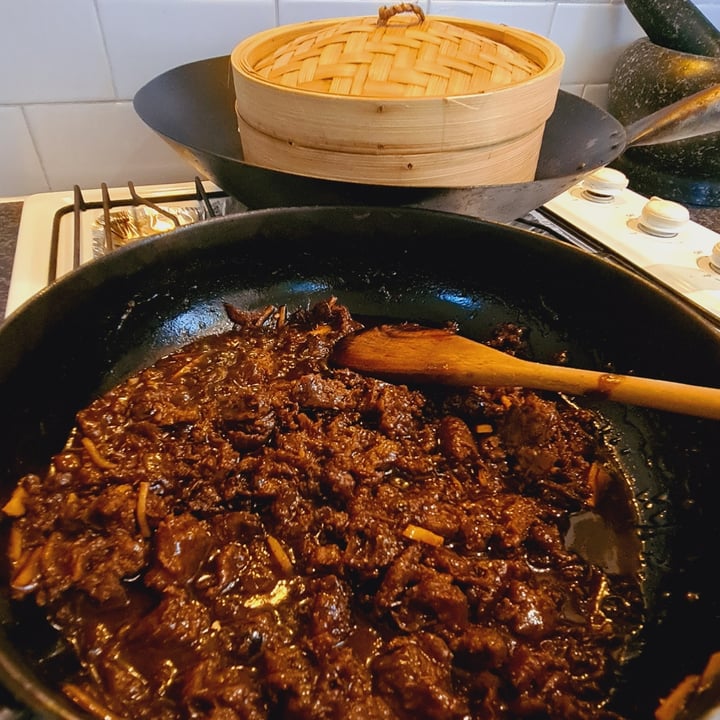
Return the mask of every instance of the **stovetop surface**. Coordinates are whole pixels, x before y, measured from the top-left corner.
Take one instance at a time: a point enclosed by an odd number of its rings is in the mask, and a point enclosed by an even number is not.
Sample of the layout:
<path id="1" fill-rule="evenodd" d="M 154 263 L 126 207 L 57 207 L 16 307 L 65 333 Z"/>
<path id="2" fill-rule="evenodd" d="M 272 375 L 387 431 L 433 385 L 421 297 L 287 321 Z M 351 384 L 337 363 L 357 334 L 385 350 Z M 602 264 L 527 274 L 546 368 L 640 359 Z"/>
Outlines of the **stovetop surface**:
<path id="1" fill-rule="evenodd" d="M 16 243 L 22 209 L 23 205 L 22 201 L 0 203 L 0 317 L 4 317 Z"/>

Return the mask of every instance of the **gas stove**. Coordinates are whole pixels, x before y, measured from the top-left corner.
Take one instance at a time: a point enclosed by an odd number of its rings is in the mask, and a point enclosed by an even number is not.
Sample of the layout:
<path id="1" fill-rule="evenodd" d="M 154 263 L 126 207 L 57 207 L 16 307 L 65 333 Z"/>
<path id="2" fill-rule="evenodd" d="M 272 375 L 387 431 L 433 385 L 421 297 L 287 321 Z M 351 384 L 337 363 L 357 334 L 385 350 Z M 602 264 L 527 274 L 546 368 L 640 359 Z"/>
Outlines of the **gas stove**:
<path id="1" fill-rule="evenodd" d="M 527 231 L 554 238 L 621 265 L 671 291 L 720 328 L 720 234 L 690 219 L 690 211 L 677 203 L 642 196 L 628 189 L 627 178 L 617 171 L 603 168 L 547 203 L 509 224 Z M 8 295 L 6 317 L 43 288 L 83 264 L 135 240 L 193 222 L 203 222 L 215 217 L 247 212 L 247 207 L 210 182 L 196 178 L 193 182 L 147 186 L 107 187 L 85 190 L 76 187 L 68 192 L 41 193 L 24 199 Z M 25 710 L 16 707 L 0 688 L 0 720 L 37 720 Z"/>
<path id="2" fill-rule="evenodd" d="M 691 305 L 698 312 L 720 325 L 720 234 L 690 219 L 690 211 L 676 202 L 644 197 L 628 189 L 628 179 L 619 171 L 603 167 L 577 185 L 510 224 L 541 235 L 550 236 L 623 265 L 665 287 Z M 44 193 L 28 197 L 24 202 L 6 307 L 7 316 L 32 295 L 80 265 L 136 239 L 214 217 L 248 211 L 247 207 L 208 181 L 195 178 L 194 182 L 148 186 L 106 187 L 82 191 L 77 185 L 71 192 Z"/>

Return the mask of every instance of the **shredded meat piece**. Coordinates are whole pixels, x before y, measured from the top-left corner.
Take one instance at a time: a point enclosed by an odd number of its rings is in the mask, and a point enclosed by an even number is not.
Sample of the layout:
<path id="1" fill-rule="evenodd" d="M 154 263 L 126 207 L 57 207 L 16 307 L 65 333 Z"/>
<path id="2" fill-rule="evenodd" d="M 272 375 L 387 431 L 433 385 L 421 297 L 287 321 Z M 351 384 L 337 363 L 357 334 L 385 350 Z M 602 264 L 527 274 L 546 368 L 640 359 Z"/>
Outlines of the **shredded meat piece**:
<path id="1" fill-rule="evenodd" d="M 591 511 L 597 497 L 589 477 L 614 475 L 590 414 L 556 398 L 514 388 L 429 389 L 384 382 L 328 365 L 332 346 L 361 325 L 333 299 L 293 313 L 275 307 L 251 312 L 227 306 L 235 327 L 225 334 L 198 339 L 119 384 L 78 413 L 76 427 L 44 475 L 24 476 L 5 510 L 12 529 L 8 552 L 15 600 L 32 597 L 59 630 L 80 665 L 64 681 L 68 695 L 93 715 L 141 720 L 189 718 L 224 720 L 441 720 L 542 718 L 601 720 L 619 718 L 608 702 L 614 671 L 628 636 L 641 622 L 642 598 L 635 578 L 608 575 L 564 544 L 571 514 Z M 491 340 L 508 351 L 521 346 L 522 330 L 509 325 Z M 604 596 L 623 595 L 612 617 L 603 615 Z"/>

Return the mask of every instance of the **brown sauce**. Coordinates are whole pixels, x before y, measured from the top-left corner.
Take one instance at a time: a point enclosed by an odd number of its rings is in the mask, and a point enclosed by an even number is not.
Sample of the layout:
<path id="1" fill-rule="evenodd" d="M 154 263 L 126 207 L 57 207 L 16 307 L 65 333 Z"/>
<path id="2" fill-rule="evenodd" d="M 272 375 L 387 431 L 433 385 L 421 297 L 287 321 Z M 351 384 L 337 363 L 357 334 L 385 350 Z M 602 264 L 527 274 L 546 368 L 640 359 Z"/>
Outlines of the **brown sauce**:
<path id="1" fill-rule="evenodd" d="M 640 555 L 630 495 L 606 458 L 593 414 L 553 398 L 514 388 L 440 391 L 393 385 L 327 365 L 333 343 L 359 326 L 344 307 L 330 300 L 294 314 L 228 311 L 237 327 L 225 335 L 197 340 L 119 385 L 78 413 L 76 428 L 44 477 L 27 475 L 4 510 L 12 520 L 8 548 L 15 599 L 33 598 L 63 635 L 81 667 L 64 685 L 68 696 L 96 716 L 148 719 L 197 718 L 260 720 L 280 718 L 407 719 L 618 718 L 607 703 L 626 642 L 642 622 L 642 598 L 637 579 Z M 516 328 L 500 328 L 495 343 L 512 348 Z"/>

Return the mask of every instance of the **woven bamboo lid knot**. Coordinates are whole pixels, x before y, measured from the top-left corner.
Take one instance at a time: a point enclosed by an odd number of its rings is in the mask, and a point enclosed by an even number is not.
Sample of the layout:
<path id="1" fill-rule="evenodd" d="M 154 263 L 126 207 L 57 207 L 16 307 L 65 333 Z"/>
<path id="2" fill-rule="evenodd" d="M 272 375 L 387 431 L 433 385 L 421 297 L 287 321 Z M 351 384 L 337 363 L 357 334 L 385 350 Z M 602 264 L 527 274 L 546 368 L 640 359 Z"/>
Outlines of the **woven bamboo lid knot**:
<path id="1" fill-rule="evenodd" d="M 416 14 L 420 22 L 425 21 L 425 13 L 419 5 L 412 3 L 401 3 L 393 6 L 383 6 L 379 8 L 377 24 L 379 26 L 386 26 L 391 17 L 403 12 L 412 12 Z"/>
<path id="2" fill-rule="evenodd" d="M 392 7 L 382 6 L 377 17 L 350 18 L 306 33 L 301 32 L 281 45 L 257 46 L 241 60 L 243 72 L 272 84 L 298 90 L 338 95 L 369 97 L 437 97 L 475 94 L 526 81 L 543 69 L 531 58 L 503 43 L 450 22 L 427 18 L 420 7 L 414 4 L 403 3 Z"/>

